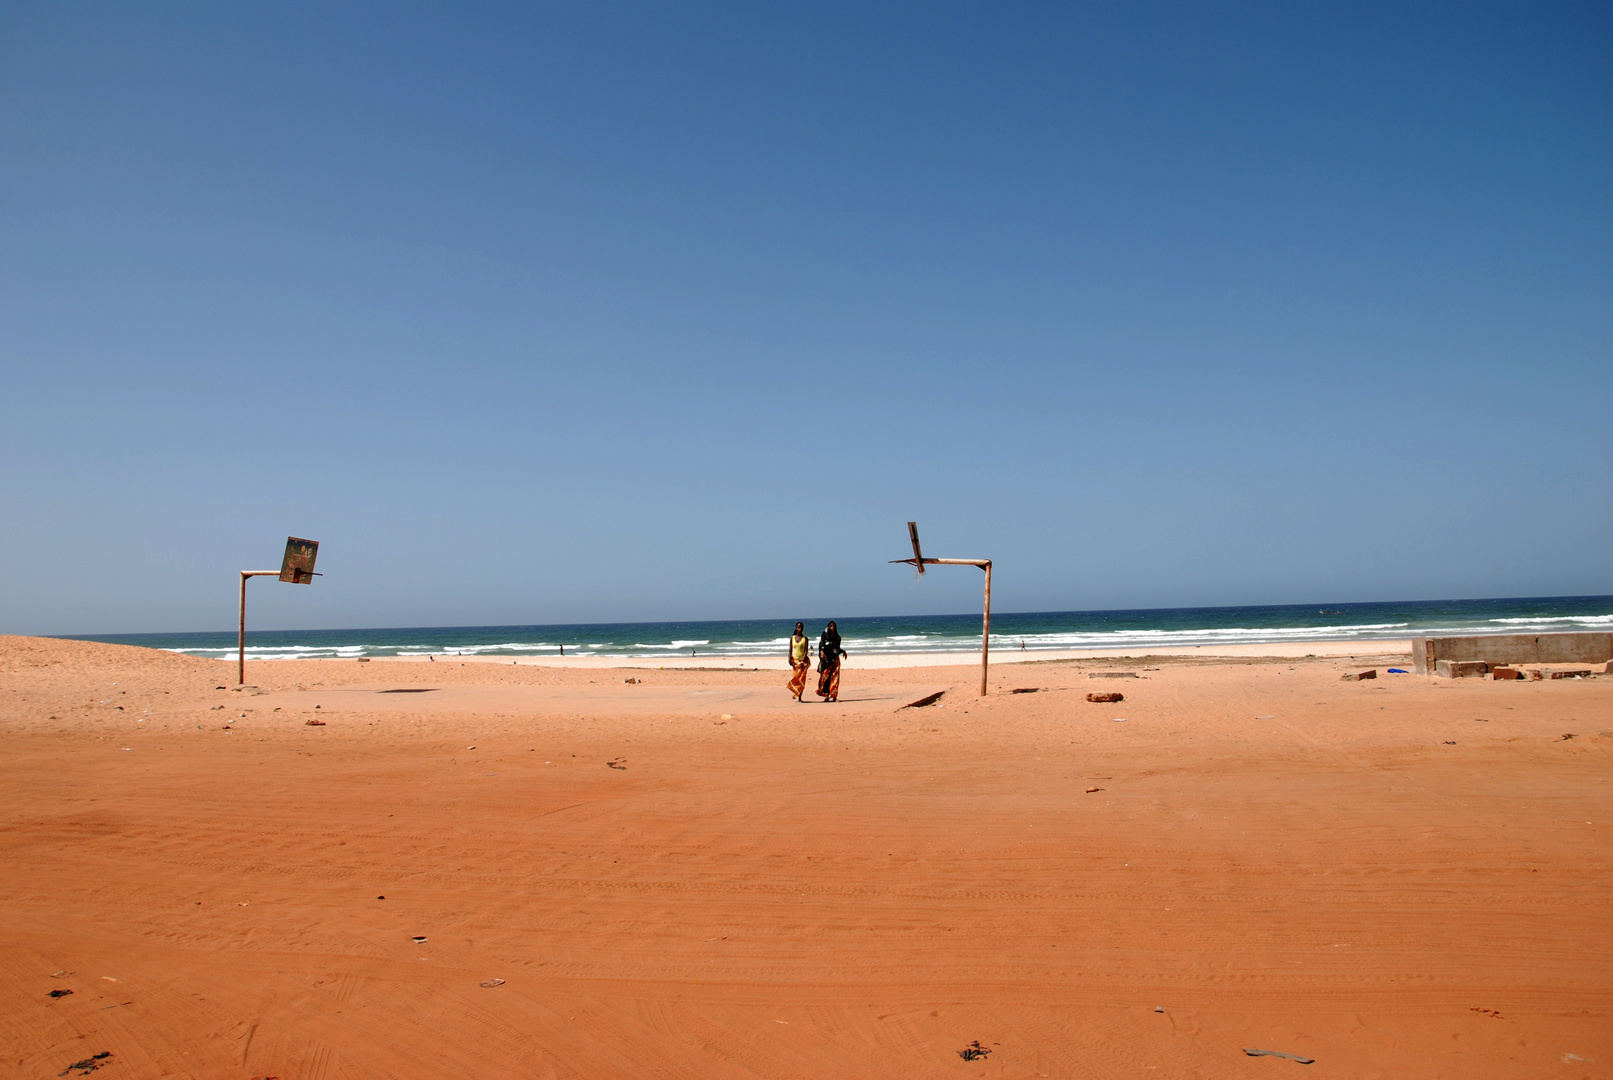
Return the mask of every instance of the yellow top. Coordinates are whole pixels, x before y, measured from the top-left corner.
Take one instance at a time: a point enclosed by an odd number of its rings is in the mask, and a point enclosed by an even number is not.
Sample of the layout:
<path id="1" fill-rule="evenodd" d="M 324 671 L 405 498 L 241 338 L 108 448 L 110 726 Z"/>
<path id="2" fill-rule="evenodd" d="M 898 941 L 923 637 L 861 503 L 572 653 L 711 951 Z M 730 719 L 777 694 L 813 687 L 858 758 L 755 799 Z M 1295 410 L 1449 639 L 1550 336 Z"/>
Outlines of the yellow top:
<path id="1" fill-rule="evenodd" d="M 808 647 L 809 639 L 803 635 L 792 635 L 791 642 L 791 655 L 792 663 L 798 663 L 805 662 L 808 658 Z"/>

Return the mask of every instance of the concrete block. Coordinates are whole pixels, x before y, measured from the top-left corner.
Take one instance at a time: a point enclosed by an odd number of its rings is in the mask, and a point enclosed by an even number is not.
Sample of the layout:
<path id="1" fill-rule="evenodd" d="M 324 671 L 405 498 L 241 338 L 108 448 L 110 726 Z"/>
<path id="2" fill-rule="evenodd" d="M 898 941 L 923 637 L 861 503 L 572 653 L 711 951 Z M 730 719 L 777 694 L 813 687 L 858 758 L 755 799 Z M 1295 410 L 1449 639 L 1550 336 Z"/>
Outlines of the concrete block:
<path id="1" fill-rule="evenodd" d="M 1509 634 L 1460 636 L 1416 639 L 1413 644 L 1413 661 L 1420 673 L 1442 659 L 1456 661 L 1484 661 L 1493 664 L 1591 663 L 1600 664 L 1613 660 L 1613 633 L 1589 632 L 1566 632 L 1553 634 L 1525 635 Z"/>
<path id="2" fill-rule="evenodd" d="M 1574 669 L 1570 670 L 1562 670 L 1552 671 L 1548 674 L 1550 679 L 1563 679 L 1581 677 L 1589 677 L 1592 673 L 1590 669 Z"/>
<path id="3" fill-rule="evenodd" d="M 1347 673 L 1341 676 L 1342 681 L 1355 681 L 1378 678 L 1376 669 L 1370 669 L 1365 671 Z"/>
<path id="4" fill-rule="evenodd" d="M 1613 671 L 1613 633 L 1589 632 L 1567 632 L 1535 635 L 1506 634 L 1416 638 L 1412 642 L 1413 669 L 1419 674 L 1437 674 L 1438 661 L 1483 661 L 1493 666 L 1553 663 L 1587 663 L 1607 666 L 1606 670 Z"/>
<path id="5" fill-rule="evenodd" d="M 1441 677 L 1450 678 L 1481 677 L 1489 673 L 1489 665 L 1483 661 L 1456 661 L 1444 659 L 1436 660 L 1436 674 Z"/>
<path id="6" fill-rule="evenodd" d="M 1499 666 L 1492 669 L 1492 675 L 1494 679 L 1499 681 L 1512 680 L 1523 680 L 1526 674 L 1521 670 L 1517 668 Z"/>

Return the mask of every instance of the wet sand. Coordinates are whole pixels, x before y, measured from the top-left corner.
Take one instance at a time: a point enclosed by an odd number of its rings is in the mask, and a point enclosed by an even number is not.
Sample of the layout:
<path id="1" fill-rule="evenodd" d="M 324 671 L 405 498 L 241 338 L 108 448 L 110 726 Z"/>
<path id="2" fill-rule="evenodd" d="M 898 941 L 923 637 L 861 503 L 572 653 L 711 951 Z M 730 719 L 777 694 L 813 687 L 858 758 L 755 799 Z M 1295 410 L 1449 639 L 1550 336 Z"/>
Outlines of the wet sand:
<path id="1" fill-rule="evenodd" d="M 118 646 L 0 637 L 0 1028 L 6 1073 L 45 1077 L 104 1050 L 96 1080 L 130 1077 L 1391 1077 L 1613 1077 L 1613 678 L 1511 683 L 1383 675 L 1403 655 L 1299 656 L 1100 658 L 993 667 L 994 696 L 975 698 L 967 666 L 848 668 L 839 705 L 792 703 L 777 671 L 623 669 L 461 662 L 294 661 L 248 665 L 249 690 L 233 690 L 233 665 Z M 1244 1047 L 1300 1054 L 1316 1064 L 1245 1055 Z M 1377 680 L 1341 682 L 1342 672 L 1377 666 Z M 1092 691 L 1121 691 L 1121 704 L 1088 703 Z M 977 1040 L 990 1056 L 966 1062 L 958 1052 Z M 942 690 L 936 705 L 900 708 Z"/>

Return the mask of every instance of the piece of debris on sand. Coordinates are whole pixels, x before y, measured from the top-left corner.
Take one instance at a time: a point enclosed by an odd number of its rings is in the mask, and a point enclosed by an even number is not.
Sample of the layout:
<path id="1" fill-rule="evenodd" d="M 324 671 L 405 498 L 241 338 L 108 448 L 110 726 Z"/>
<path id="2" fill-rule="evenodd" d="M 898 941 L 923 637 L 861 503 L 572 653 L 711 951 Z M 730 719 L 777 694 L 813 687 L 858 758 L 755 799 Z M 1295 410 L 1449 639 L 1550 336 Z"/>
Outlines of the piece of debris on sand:
<path id="1" fill-rule="evenodd" d="M 104 1064 L 109 1063 L 105 1060 L 112 1056 L 111 1052 L 104 1051 L 85 1059 L 73 1063 L 56 1075 L 67 1076 L 76 1069 L 81 1076 L 98 1069 Z"/>
<path id="2" fill-rule="evenodd" d="M 1302 1064 L 1310 1064 L 1315 1063 L 1313 1059 L 1290 1053 L 1271 1050 L 1245 1048 L 1244 1053 L 1249 1056 L 1269 1056 L 1289 1059 Z"/>
<path id="3" fill-rule="evenodd" d="M 964 1061 L 971 1061 L 985 1058 L 993 1051 L 989 1048 L 983 1047 L 977 1039 L 958 1052 L 958 1054 Z"/>

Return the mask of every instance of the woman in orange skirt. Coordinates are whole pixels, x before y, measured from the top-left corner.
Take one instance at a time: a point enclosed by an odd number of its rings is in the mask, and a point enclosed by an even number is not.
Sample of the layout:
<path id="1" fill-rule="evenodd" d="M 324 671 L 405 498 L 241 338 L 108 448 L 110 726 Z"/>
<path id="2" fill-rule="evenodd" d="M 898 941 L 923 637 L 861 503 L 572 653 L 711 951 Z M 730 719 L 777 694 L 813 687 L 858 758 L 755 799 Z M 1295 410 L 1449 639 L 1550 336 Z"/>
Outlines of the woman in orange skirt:
<path id="1" fill-rule="evenodd" d="M 796 701 L 801 701 L 810 667 L 810 641 L 804 633 L 804 624 L 797 621 L 790 643 L 790 661 L 792 668 L 792 674 L 787 687 Z"/>

